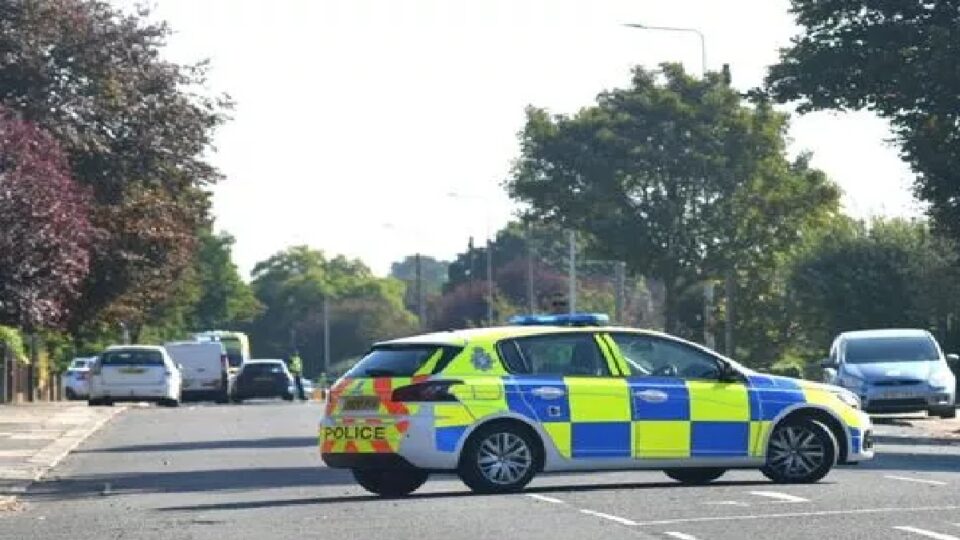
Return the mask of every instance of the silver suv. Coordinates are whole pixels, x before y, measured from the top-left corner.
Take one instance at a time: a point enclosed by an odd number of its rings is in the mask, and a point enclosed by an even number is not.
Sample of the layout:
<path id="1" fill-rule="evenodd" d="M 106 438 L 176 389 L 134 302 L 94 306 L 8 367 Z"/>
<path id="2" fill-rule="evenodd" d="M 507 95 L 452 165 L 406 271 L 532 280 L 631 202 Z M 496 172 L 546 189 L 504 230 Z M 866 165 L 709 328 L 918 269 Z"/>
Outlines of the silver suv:
<path id="1" fill-rule="evenodd" d="M 874 413 L 899 413 L 928 411 L 930 415 L 951 418 L 955 417 L 956 380 L 949 365 L 958 361 L 956 354 L 944 355 L 935 339 L 928 331 L 915 329 L 883 329 L 846 332 L 839 335 L 832 344 L 829 358 L 821 363 L 825 370 L 825 382 L 846 388 L 860 397 L 864 410 Z"/>

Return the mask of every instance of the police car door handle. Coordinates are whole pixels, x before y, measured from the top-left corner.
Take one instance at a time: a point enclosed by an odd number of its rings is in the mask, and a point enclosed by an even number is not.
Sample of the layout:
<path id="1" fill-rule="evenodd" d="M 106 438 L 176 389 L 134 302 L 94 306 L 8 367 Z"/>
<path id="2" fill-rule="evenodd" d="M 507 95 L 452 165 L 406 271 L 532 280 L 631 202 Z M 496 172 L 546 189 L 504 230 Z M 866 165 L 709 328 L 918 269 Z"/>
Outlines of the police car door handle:
<path id="1" fill-rule="evenodd" d="M 668 396 L 665 392 L 656 390 L 645 390 L 634 392 L 634 396 L 646 402 L 659 403 L 667 401 Z"/>
<path id="2" fill-rule="evenodd" d="M 531 393 L 536 396 L 545 399 L 558 399 L 566 395 L 566 393 L 563 389 L 554 387 L 539 387 L 532 390 L 531 389 Z"/>

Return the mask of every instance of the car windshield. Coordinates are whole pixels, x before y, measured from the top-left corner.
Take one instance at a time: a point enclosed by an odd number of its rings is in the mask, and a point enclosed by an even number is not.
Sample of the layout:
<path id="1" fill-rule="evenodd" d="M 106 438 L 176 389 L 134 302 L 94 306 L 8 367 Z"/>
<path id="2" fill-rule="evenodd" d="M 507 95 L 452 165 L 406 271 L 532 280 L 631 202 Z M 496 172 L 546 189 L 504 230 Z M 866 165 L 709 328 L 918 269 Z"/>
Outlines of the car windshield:
<path id="1" fill-rule="evenodd" d="M 280 374 L 284 373 L 284 367 L 279 363 L 248 363 L 243 368 L 243 374 L 248 376 L 253 375 L 257 375 Z"/>
<path id="2" fill-rule="evenodd" d="M 931 361 L 939 359 L 939 354 L 933 341 L 927 337 L 884 337 L 882 338 L 860 338 L 848 340 L 845 346 L 845 362 L 857 364 L 889 362 Z"/>
<path id="3" fill-rule="evenodd" d="M 128 366 L 132 365 L 143 366 L 163 366 L 163 356 L 159 351 L 151 350 L 125 350 L 123 351 L 113 351 L 105 353 L 102 357 L 101 362 L 102 366 Z"/>

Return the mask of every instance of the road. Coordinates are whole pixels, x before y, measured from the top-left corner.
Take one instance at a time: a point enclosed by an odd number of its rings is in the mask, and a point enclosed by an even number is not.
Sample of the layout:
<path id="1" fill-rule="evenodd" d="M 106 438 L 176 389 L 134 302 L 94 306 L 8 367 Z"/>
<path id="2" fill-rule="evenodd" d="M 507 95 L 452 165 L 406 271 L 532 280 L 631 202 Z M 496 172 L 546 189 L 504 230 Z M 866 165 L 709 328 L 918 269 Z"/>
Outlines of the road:
<path id="1" fill-rule="evenodd" d="M 880 457 L 871 464 L 837 469 L 818 485 L 775 486 L 753 471 L 732 472 L 710 487 L 680 487 L 655 471 L 543 476 L 535 480 L 526 494 L 503 496 L 472 496 L 455 477 L 436 477 L 408 500 L 381 500 L 366 495 L 345 472 L 323 468 L 315 449 L 315 426 L 320 409 L 314 404 L 262 403 L 230 406 L 196 405 L 173 410 L 152 407 L 129 409 L 82 446 L 25 496 L 22 511 L 0 514 L 0 539 L 266 539 L 311 538 L 378 539 L 541 538 L 554 540 L 596 538 L 742 539 L 747 538 L 909 538 L 960 539 L 960 446 L 897 444 L 894 437 L 881 437 Z"/>

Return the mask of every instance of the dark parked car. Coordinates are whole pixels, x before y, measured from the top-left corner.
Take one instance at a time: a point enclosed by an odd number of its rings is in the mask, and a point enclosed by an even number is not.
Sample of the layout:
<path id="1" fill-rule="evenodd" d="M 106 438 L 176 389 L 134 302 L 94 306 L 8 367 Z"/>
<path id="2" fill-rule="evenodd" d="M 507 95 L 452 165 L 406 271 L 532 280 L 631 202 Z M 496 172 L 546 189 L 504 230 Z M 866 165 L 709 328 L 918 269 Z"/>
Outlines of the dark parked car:
<path id="1" fill-rule="evenodd" d="M 282 398 L 289 401 L 294 399 L 294 383 L 293 378 L 282 360 L 270 359 L 253 359 L 244 363 L 235 379 L 232 391 L 232 399 L 236 402 L 240 402 L 246 399 L 261 398 Z"/>

